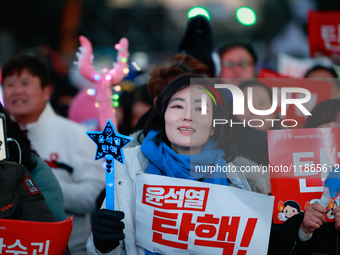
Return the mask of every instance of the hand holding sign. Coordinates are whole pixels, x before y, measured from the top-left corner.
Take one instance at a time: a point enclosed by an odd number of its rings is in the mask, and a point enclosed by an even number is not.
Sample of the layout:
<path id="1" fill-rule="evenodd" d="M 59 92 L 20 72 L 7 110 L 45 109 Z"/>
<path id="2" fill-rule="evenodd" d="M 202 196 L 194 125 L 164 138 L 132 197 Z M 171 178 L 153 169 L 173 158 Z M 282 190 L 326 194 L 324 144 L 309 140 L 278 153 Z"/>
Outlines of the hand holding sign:
<path id="1" fill-rule="evenodd" d="M 306 212 L 305 212 L 303 221 L 300 226 L 303 231 L 304 231 L 306 235 L 308 235 L 314 231 L 316 229 L 320 228 L 325 220 L 325 208 L 320 205 L 316 203 L 314 203 L 307 207 Z"/>
<path id="2" fill-rule="evenodd" d="M 333 213 L 332 213 L 334 216 L 335 228 L 338 230 L 340 230 L 340 206 L 337 207 L 333 209 Z"/>
<path id="3" fill-rule="evenodd" d="M 105 209 L 102 209 L 96 213 L 93 218 L 92 228 L 93 234 L 93 240 L 96 247 L 100 252 L 104 253 L 109 252 L 114 249 L 119 245 L 119 241 L 125 238 L 123 231 L 124 227 L 124 223 L 121 221 L 124 217 L 124 213 L 120 211 L 113 211 Z"/>
<path id="4" fill-rule="evenodd" d="M 309 206 L 305 212 L 304 219 L 301 225 L 302 230 L 308 235 L 310 233 L 321 226 L 325 220 L 325 215 L 324 217 L 325 210 L 328 206 L 332 199 L 337 197 L 339 193 L 340 187 L 340 172 L 335 170 L 337 169 L 333 166 L 329 169 L 329 174 L 324 184 L 324 191 L 320 200 L 320 204 L 314 203 Z M 335 216 L 335 226 L 339 231 L 340 225 L 340 211 L 339 207 L 334 209 L 333 213 Z"/>

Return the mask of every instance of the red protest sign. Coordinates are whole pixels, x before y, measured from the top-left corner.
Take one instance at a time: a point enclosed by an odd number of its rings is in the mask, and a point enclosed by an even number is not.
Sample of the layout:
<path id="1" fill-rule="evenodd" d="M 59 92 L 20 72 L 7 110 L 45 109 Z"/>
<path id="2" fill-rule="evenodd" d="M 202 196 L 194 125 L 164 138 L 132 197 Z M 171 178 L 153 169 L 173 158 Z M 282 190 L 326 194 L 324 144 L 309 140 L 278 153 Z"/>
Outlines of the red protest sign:
<path id="1" fill-rule="evenodd" d="M 273 219 L 273 223 L 282 223 L 288 218 L 306 209 L 310 203 L 318 202 L 321 197 L 323 190 L 323 182 L 328 175 L 328 165 L 335 165 L 335 171 L 340 171 L 339 165 L 340 161 L 340 143 L 338 142 L 340 138 L 340 128 L 315 128 L 311 129 L 271 130 L 267 132 L 268 136 L 269 168 L 271 178 L 272 194 L 275 198 L 274 202 Z M 333 218 L 330 213 L 326 219 L 329 222 Z M 335 207 L 333 202 L 330 207 Z"/>
<path id="2" fill-rule="evenodd" d="M 152 252 L 163 254 L 176 254 L 180 255 L 201 254 L 219 255 L 224 254 L 237 255 L 266 254 L 267 250 L 272 214 L 273 197 L 263 195 L 231 187 L 176 178 L 146 174 L 138 174 L 136 180 L 136 241 L 138 245 Z"/>
<path id="3" fill-rule="evenodd" d="M 73 216 L 66 220 L 59 222 L 37 222 L 17 220 L 10 220 L 0 219 L 0 254 L 5 254 L 10 253 L 17 254 L 40 255 L 59 255 L 65 252 L 72 229 L 72 224 Z"/>
<path id="4" fill-rule="evenodd" d="M 278 88 L 278 99 L 280 103 L 281 93 L 282 88 L 302 88 L 307 90 L 311 93 L 311 97 L 309 101 L 303 104 L 303 105 L 309 112 L 320 102 L 331 98 L 332 88 L 332 84 L 328 82 L 319 80 L 309 79 L 282 78 L 281 78 L 262 78 L 258 80 L 260 82 L 269 88 Z M 288 119 L 296 121 L 290 121 L 283 125 L 290 127 L 292 127 L 297 123 L 296 127 L 303 127 L 305 120 L 307 116 L 294 104 L 287 104 L 286 109 L 286 115 L 281 115 L 280 118 L 281 120 Z M 285 95 L 287 99 L 298 99 L 306 96 L 300 93 L 288 93 Z M 273 76 L 277 74 L 273 71 L 263 70 L 261 76 Z M 276 112 L 281 113 L 281 104 L 279 103 Z M 277 76 L 279 77 L 279 73 Z"/>
<path id="5" fill-rule="evenodd" d="M 308 15 L 308 32 L 310 51 L 311 56 L 314 57 L 315 53 L 319 52 L 327 56 L 332 57 L 334 54 L 339 55 L 340 51 L 340 11 L 310 11 Z"/>

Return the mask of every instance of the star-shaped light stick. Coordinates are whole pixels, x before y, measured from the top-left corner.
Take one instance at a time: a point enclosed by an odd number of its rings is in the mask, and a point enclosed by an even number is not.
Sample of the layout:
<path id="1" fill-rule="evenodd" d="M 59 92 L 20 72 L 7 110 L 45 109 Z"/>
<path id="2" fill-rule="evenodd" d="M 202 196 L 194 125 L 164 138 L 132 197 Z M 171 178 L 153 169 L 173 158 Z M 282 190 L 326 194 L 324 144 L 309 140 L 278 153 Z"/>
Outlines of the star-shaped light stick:
<path id="1" fill-rule="evenodd" d="M 86 132 L 89 137 L 97 144 L 97 149 L 95 157 L 95 161 L 105 157 L 106 165 L 106 208 L 114 211 L 114 160 L 116 160 L 122 164 L 125 164 L 124 156 L 122 148 L 134 139 L 130 137 L 123 135 L 117 133 L 110 118 L 102 131 L 90 131 Z"/>

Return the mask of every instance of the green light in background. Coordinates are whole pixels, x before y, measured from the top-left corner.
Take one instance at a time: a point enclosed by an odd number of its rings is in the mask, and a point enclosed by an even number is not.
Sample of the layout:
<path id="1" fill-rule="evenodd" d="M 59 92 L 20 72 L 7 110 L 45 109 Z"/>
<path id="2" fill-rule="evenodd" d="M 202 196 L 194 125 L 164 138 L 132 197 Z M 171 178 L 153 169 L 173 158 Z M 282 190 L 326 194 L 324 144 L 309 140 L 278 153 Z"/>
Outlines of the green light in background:
<path id="1" fill-rule="evenodd" d="M 248 7 L 241 7 L 236 10 L 236 17 L 239 22 L 243 25 L 248 26 L 255 24 L 257 19 L 256 14 L 254 10 Z"/>
<path id="2" fill-rule="evenodd" d="M 119 98 L 120 98 L 118 94 L 113 94 L 112 99 L 115 100 L 119 100 Z"/>
<path id="3" fill-rule="evenodd" d="M 117 101 L 113 101 L 112 105 L 115 109 L 116 108 L 119 106 L 119 102 Z"/>
<path id="4" fill-rule="evenodd" d="M 187 15 L 188 19 L 189 19 L 198 15 L 200 15 L 205 16 L 209 21 L 210 19 L 210 15 L 208 11 L 204 8 L 199 6 L 195 6 L 188 10 Z"/>

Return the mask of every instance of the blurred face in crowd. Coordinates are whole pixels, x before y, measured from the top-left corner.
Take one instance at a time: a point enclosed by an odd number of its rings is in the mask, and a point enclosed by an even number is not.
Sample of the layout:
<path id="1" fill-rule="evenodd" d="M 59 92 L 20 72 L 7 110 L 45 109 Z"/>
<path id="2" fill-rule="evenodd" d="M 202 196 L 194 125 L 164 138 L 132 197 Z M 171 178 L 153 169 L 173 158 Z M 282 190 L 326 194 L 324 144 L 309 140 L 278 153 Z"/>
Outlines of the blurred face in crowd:
<path id="1" fill-rule="evenodd" d="M 204 144 L 206 143 L 209 137 L 213 132 L 212 123 L 213 116 L 212 99 L 202 90 L 196 87 L 200 86 L 192 85 L 174 94 L 170 100 L 165 113 L 165 129 L 166 135 L 171 144 L 171 147 L 176 153 L 184 155 L 192 155 L 200 153 Z M 201 107 L 202 94 L 206 94 L 207 102 L 207 114 L 202 116 Z"/>
<path id="2" fill-rule="evenodd" d="M 259 130 L 264 131 L 268 130 L 272 128 L 272 122 L 270 121 L 264 121 L 267 119 L 274 119 L 277 117 L 275 113 L 275 112 L 269 115 L 256 115 L 251 112 L 250 111 L 248 105 L 248 88 L 244 88 L 242 91 L 245 97 L 244 104 L 245 102 L 244 109 L 244 115 L 236 115 L 237 119 L 241 120 L 242 122 L 244 118 L 246 122 L 246 124 L 249 120 L 254 119 L 261 119 L 264 123 L 265 124 L 261 127 L 254 127 L 254 128 Z M 272 100 L 267 90 L 260 86 L 255 86 L 257 85 L 253 86 L 252 87 L 252 93 L 253 105 L 255 109 L 260 110 L 267 110 L 271 108 L 272 104 Z M 255 126 L 259 126 L 262 124 L 258 121 L 254 121 L 250 124 Z"/>
<path id="3" fill-rule="evenodd" d="M 23 69 L 21 73 L 14 73 L 13 75 L 5 77 L 3 81 L 4 101 L 6 109 L 8 110 L 21 125 L 25 125 L 29 123 L 37 121 L 46 104 L 50 97 L 51 90 L 50 85 L 42 88 L 40 79 L 38 76 L 32 75 L 28 69 Z"/>
<path id="4" fill-rule="evenodd" d="M 313 71 L 308 74 L 309 75 L 305 77 L 307 78 L 335 78 L 331 72 L 324 69 L 317 69 Z"/>
<path id="5" fill-rule="evenodd" d="M 332 93 L 331 98 L 340 98 L 340 89 L 339 85 L 334 81 L 336 80 L 327 80 L 330 79 L 335 79 L 334 74 L 327 70 L 321 68 L 319 69 L 314 70 L 307 75 L 306 78 L 310 78 L 325 79 L 326 82 L 328 82 L 332 83 Z"/>
<path id="6" fill-rule="evenodd" d="M 255 78 L 255 66 L 254 61 L 251 55 L 245 48 L 241 47 L 234 47 L 224 52 L 221 56 L 221 78 Z"/>

